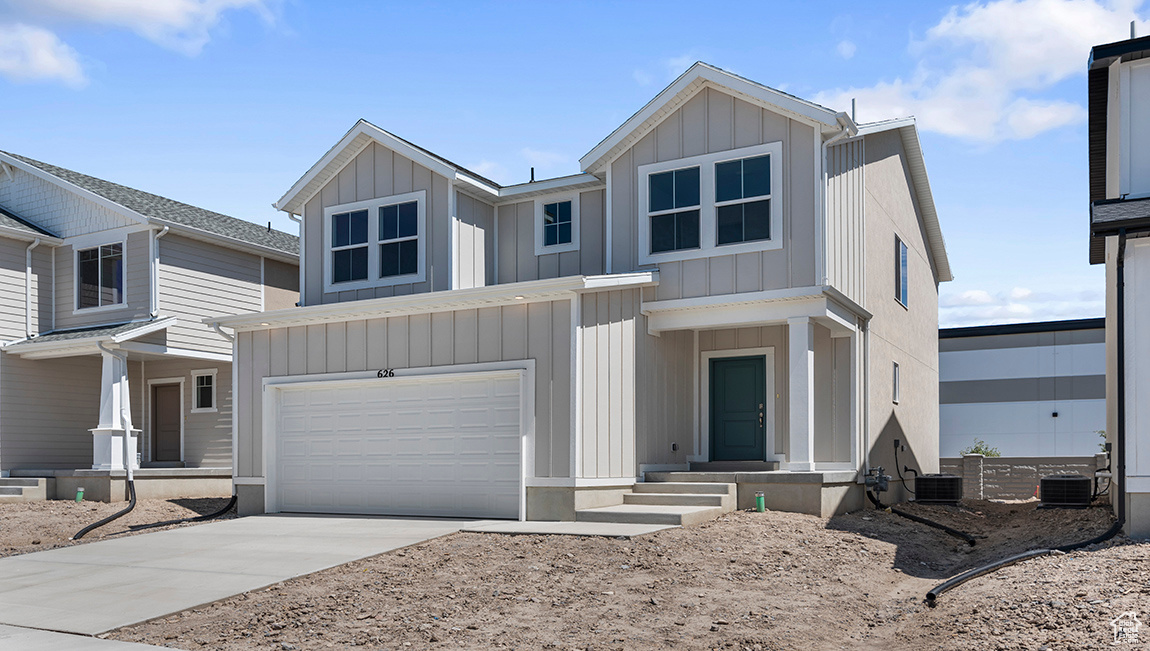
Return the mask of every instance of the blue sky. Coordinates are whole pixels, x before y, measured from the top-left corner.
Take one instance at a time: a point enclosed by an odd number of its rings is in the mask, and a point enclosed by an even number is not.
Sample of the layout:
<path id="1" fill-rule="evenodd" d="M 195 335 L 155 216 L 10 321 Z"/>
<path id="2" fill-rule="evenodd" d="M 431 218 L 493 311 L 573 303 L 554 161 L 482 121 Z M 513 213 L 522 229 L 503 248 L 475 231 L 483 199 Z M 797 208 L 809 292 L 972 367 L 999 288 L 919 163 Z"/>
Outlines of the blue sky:
<path id="1" fill-rule="evenodd" d="M 704 3 L 691 2 L 565 3 L 466 2 L 412 3 L 227 0 L 0 0 L 0 148 L 292 232 L 295 225 L 269 206 L 361 117 L 502 183 L 526 182 L 532 165 L 540 178 L 578 172 L 578 159 L 697 59 L 843 111 L 858 97 L 860 122 L 910 114 L 918 116 L 925 156 L 956 280 L 939 288 L 942 326 L 1101 316 L 1103 312 L 1103 270 L 1087 264 L 1085 68 L 1090 45 L 1127 38 L 1130 20 L 1139 20 L 1138 34 L 1150 34 L 1150 11 L 1139 3 L 1083 0 L 1002 0 L 966 5 L 914 2 Z"/>

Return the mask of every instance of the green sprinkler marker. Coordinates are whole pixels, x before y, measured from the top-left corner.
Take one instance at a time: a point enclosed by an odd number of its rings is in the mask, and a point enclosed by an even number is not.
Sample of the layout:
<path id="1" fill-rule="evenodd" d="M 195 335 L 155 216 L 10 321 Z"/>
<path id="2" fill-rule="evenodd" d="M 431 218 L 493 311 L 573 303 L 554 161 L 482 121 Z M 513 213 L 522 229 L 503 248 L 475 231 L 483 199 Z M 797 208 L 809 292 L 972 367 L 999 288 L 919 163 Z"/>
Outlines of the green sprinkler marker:
<path id="1" fill-rule="evenodd" d="M 84 493 L 84 487 L 78 487 L 76 491 L 75 500 L 76 503 L 79 503 L 83 501 Z"/>
<path id="2" fill-rule="evenodd" d="M 761 513 L 765 511 L 765 496 L 763 491 L 757 491 L 755 498 L 755 505 L 756 511 Z"/>

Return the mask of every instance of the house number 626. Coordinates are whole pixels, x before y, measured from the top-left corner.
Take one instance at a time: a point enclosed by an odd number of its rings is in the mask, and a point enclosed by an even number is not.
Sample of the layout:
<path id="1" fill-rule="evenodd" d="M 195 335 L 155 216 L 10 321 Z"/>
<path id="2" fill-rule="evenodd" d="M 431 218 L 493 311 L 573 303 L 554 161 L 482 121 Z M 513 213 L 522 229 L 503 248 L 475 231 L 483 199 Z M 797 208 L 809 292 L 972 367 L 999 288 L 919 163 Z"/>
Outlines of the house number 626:
<path id="1" fill-rule="evenodd" d="M 394 369 L 382 369 L 377 372 L 377 378 L 387 378 L 394 377 L 395 373 Z"/>

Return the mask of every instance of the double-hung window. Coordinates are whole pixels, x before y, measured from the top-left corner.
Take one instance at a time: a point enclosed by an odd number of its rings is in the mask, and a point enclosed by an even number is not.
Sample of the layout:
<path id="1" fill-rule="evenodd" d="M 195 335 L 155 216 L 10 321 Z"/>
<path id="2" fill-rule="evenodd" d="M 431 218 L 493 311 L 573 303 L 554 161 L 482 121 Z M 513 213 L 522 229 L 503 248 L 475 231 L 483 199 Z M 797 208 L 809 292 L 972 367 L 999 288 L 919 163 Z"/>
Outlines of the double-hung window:
<path id="1" fill-rule="evenodd" d="M 698 166 L 652 174 L 648 177 L 649 191 L 648 217 L 650 221 L 650 254 L 689 249 L 697 249 L 700 245 L 700 170 Z"/>
<path id="2" fill-rule="evenodd" d="M 123 243 L 115 243 L 84 249 L 77 250 L 77 309 L 83 309 L 122 304 L 124 300 L 124 276 Z"/>
<path id="3" fill-rule="evenodd" d="M 639 264 L 647 264 L 782 248 L 779 167 L 782 155 L 782 142 L 764 144 L 642 165 L 638 166 L 639 232 Z"/>
<path id="4" fill-rule="evenodd" d="M 896 236 L 895 243 L 895 297 L 904 307 L 908 306 L 908 250 L 906 245 L 901 239 Z"/>
<path id="5" fill-rule="evenodd" d="M 423 190 L 395 196 L 333 206 L 325 209 L 324 240 L 326 249 L 325 272 L 325 291 L 332 292 L 423 281 L 426 277 L 424 266 L 425 194 Z"/>

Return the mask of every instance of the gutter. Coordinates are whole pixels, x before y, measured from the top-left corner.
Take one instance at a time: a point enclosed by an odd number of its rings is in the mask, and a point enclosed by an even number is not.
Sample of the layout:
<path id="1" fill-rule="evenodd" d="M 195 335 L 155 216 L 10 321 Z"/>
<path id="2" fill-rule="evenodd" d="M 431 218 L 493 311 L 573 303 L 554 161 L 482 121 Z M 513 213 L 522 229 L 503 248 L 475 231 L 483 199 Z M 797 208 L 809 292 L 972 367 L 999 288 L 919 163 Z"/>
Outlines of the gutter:
<path id="1" fill-rule="evenodd" d="M 158 316 L 159 308 L 158 289 L 159 257 L 159 240 L 170 231 L 170 227 L 166 224 L 159 232 L 151 231 L 151 239 L 150 246 L 152 255 L 150 281 L 150 316 L 154 318 Z"/>
<path id="2" fill-rule="evenodd" d="M 30 339 L 34 336 L 32 330 L 32 307 L 31 303 L 32 299 L 31 293 L 32 271 L 32 251 L 41 244 L 41 238 L 36 238 L 26 249 L 25 290 L 25 323 L 26 337 Z"/>
<path id="3" fill-rule="evenodd" d="M 303 222 L 302 215 L 298 217 L 291 212 L 287 212 L 288 217 L 299 225 L 299 232 L 298 236 L 300 251 L 298 262 L 299 270 L 299 299 L 297 306 L 302 308 L 305 304 L 304 294 L 305 282 L 305 271 L 306 249 L 305 230 Z M 275 203 L 272 207 L 277 207 Z"/>

